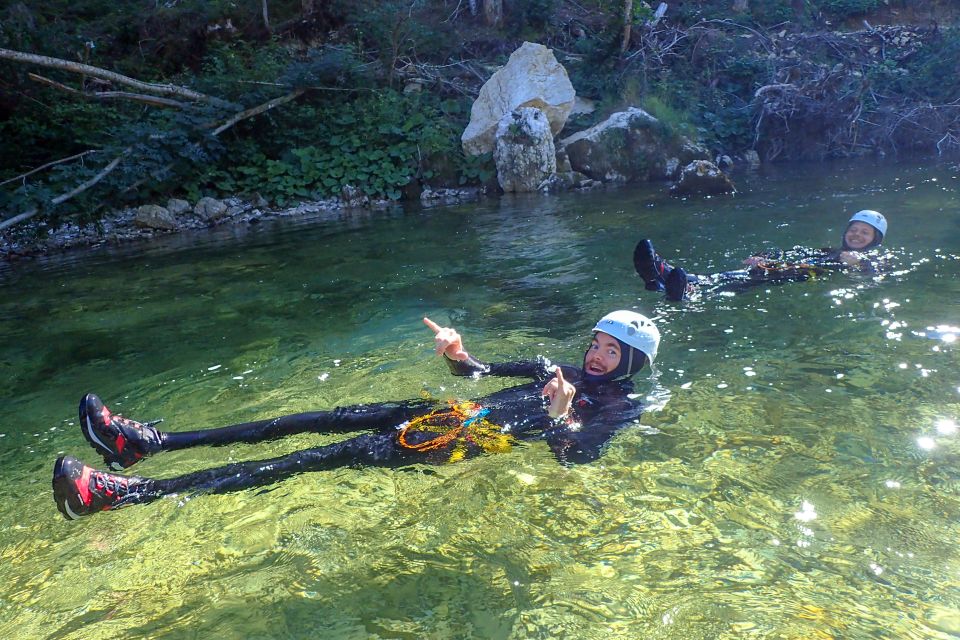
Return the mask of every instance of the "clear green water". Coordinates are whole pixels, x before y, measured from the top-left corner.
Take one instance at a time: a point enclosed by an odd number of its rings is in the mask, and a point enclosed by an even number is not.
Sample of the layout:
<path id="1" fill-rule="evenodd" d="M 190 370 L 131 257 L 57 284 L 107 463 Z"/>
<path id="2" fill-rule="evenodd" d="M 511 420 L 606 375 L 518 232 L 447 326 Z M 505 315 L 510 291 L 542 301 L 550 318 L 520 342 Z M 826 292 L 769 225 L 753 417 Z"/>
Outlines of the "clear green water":
<path id="1" fill-rule="evenodd" d="M 960 418 L 958 346 L 926 330 L 935 325 L 960 325 L 960 213 L 956 167 L 809 165 L 739 180 L 742 192 L 733 198 L 675 201 L 649 189 L 510 199 L 455 207 L 334 216 L 302 223 L 273 223 L 60 258 L 0 272 L 0 372 L 6 389 L 0 419 L 0 638 L 960 638 L 960 437 L 949 428 Z M 342 404 L 418 396 L 473 398 L 503 382 L 452 379 L 433 355 L 422 315 L 460 327 L 471 352 L 489 360 L 541 354 L 578 363 L 594 319 L 621 306 L 655 315 L 664 334 L 657 377 L 637 381 L 652 400 L 642 426 L 621 432 L 599 463 L 572 468 L 557 465 L 543 442 L 459 464 L 408 471 L 357 468 L 303 475 L 260 490 L 161 501 L 71 523 L 61 519 L 51 498 L 50 475 L 57 454 L 99 462 L 78 431 L 75 406 L 83 392 L 96 391 L 115 409 L 142 419 L 165 417 L 167 430 L 204 427 Z M 629 263 L 633 243 L 646 234 L 695 272 L 728 269 L 757 247 L 835 244 L 848 214 L 866 206 L 888 213 L 898 272 L 878 282 L 843 275 L 677 306 L 643 290 Z M 150 458 L 135 469 L 142 475 L 165 477 L 231 461 L 264 458 L 330 441 L 331 436 L 305 435 L 267 444 L 188 450 Z"/>

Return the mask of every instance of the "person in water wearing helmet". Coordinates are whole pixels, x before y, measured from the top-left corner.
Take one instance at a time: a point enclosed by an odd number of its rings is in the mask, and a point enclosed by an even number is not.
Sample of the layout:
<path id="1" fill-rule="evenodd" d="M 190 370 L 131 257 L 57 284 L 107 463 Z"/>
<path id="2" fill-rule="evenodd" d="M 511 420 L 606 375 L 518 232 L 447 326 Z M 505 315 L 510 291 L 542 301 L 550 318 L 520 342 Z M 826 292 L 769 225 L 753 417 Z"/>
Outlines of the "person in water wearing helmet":
<path id="1" fill-rule="evenodd" d="M 681 267 L 674 267 L 657 255 L 650 240 L 644 239 L 637 244 L 633 257 L 635 269 L 644 281 L 646 290 L 664 291 L 668 300 L 682 300 L 697 284 L 714 290 L 729 289 L 744 289 L 754 285 L 806 280 L 830 270 L 844 269 L 871 272 L 876 270 L 875 264 L 863 253 L 880 245 L 887 231 L 887 221 L 881 213 L 870 210 L 861 210 L 851 217 L 843 234 L 841 247 L 814 250 L 797 246 L 789 251 L 776 251 L 750 256 L 742 262 L 747 268 L 710 275 L 687 274 Z"/>
<path id="2" fill-rule="evenodd" d="M 459 332 L 424 318 L 424 322 L 434 333 L 435 349 L 456 376 L 497 376 L 533 378 L 533 382 L 500 390 L 473 402 L 447 403 L 412 401 L 339 407 L 332 410 L 296 414 L 213 429 L 181 432 L 161 432 L 152 423 L 143 423 L 112 414 L 96 395 L 88 394 L 79 403 L 80 432 L 114 470 L 126 469 L 149 455 L 197 446 L 260 442 L 298 433 L 369 431 L 345 440 L 271 459 L 232 464 L 168 479 L 154 479 L 116 474 L 91 467 L 70 456 L 60 457 L 54 465 L 53 491 L 58 510 L 68 519 L 149 501 L 180 492 L 227 492 L 275 482 L 298 473 L 351 465 L 395 466 L 419 462 L 436 463 L 455 461 L 476 453 L 505 451 L 519 440 L 544 439 L 562 464 L 584 463 L 597 459 L 604 444 L 620 429 L 637 421 L 643 407 L 633 398 L 630 378 L 656 357 L 661 334 L 646 316 L 622 309 L 604 316 L 596 325 L 581 367 L 553 364 L 541 357 L 531 361 L 486 364 L 466 352 Z"/>

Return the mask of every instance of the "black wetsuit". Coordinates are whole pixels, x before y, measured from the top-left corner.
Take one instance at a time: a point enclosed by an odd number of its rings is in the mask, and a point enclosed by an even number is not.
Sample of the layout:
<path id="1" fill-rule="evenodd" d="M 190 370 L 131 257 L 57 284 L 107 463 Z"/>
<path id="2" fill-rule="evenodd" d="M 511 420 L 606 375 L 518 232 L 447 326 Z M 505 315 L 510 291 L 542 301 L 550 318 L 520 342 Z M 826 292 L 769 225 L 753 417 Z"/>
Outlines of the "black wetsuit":
<path id="1" fill-rule="evenodd" d="M 746 268 L 707 275 L 687 274 L 688 281 L 696 285 L 704 292 L 727 291 L 741 291 L 758 286 L 778 285 L 788 282 L 806 281 L 826 274 L 831 271 L 851 270 L 874 274 L 878 268 L 877 264 L 869 259 L 862 259 L 858 266 L 853 267 L 840 260 L 840 253 L 844 250 L 829 248 L 814 249 L 797 246 L 788 251 L 774 250 L 757 255 L 765 260 L 757 265 Z"/>
<path id="2" fill-rule="evenodd" d="M 148 502 L 167 494 L 198 491 L 220 493 L 271 483 L 294 474 L 353 465 L 395 466 L 420 462 L 435 463 L 452 459 L 448 448 L 456 446 L 472 455 L 483 449 L 467 430 L 447 447 L 420 449 L 421 444 L 431 448 L 438 434 L 430 432 L 429 426 L 415 432 L 404 431 L 404 426 L 424 416 L 445 416 L 444 406 L 427 400 L 339 407 L 331 411 L 310 412 L 202 431 L 160 433 L 162 452 L 202 445 L 221 445 L 239 442 L 253 443 L 304 432 L 349 432 L 373 430 L 336 443 L 300 451 L 272 459 L 232 464 L 164 480 L 133 477 L 124 504 Z M 544 359 L 487 365 L 471 358 L 463 362 L 446 359 L 454 375 L 483 375 L 533 378 L 534 382 L 504 389 L 484 397 L 471 406 L 473 416 L 496 428 L 500 438 L 545 439 L 560 463 L 586 463 L 599 457 L 603 445 L 621 428 L 636 422 L 642 411 L 641 404 L 630 397 L 634 387 L 629 380 L 594 382 L 585 380 L 582 368 L 561 365 L 565 380 L 577 386 L 570 418 L 556 421 L 547 416 L 542 392 L 544 384 L 554 375 L 549 362 Z"/>

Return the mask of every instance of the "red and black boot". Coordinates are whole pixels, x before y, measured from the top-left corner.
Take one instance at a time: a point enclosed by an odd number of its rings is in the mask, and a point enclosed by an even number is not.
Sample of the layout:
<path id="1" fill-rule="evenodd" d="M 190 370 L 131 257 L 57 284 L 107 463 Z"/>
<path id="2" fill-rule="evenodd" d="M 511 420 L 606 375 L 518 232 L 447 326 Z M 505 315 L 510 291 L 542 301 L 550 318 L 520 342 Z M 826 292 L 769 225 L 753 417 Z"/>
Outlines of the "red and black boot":
<path id="1" fill-rule="evenodd" d="M 101 511 L 111 510 L 142 501 L 143 497 L 139 491 L 147 481 L 138 477 L 126 477 L 100 471 L 84 464 L 72 456 L 59 457 L 55 464 L 52 483 L 54 496 L 58 509 L 66 519 L 72 520 Z"/>
<path id="2" fill-rule="evenodd" d="M 119 470 L 129 467 L 145 456 L 158 452 L 162 447 L 160 433 L 152 426 L 158 422 L 142 423 L 116 415 L 112 415 L 109 410 L 95 394 L 87 394 L 81 399 L 79 407 L 79 417 L 82 433 L 89 443 L 103 456 L 104 460 L 110 468 Z"/>

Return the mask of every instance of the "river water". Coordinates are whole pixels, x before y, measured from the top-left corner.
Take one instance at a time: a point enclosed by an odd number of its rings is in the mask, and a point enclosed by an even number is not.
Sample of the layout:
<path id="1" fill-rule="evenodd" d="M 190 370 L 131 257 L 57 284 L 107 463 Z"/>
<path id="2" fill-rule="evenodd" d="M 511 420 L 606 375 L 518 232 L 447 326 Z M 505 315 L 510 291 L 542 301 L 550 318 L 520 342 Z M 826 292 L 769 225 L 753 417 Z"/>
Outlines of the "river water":
<path id="1" fill-rule="evenodd" d="M 954 340 L 960 329 L 960 223 L 956 165 L 796 165 L 737 179 L 741 191 L 733 197 L 673 200 L 656 187 L 492 200 L 470 205 L 352 214 L 231 228 L 45 260 L 0 272 L 0 370 L 5 386 L 0 422 L 0 638 L 604 638 L 960 638 L 960 365 Z M 187 495 L 68 522 L 55 509 L 49 482 L 55 457 L 66 454 L 103 466 L 79 432 L 75 407 L 82 394 L 94 390 L 117 412 L 141 419 L 165 418 L 167 431 L 207 427 L 344 404 L 417 397 L 469 399 L 503 386 L 503 381 L 452 378 L 434 355 L 423 315 L 460 329 L 470 353 L 491 361 L 542 355 L 578 365 L 594 320 L 615 308 L 634 308 L 655 318 L 664 336 L 655 373 L 636 379 L 649 407 L 640 424 L 622 431 L 596 463 L 564 468 L 541 442 L 446 466 L 307 473 L 264 488 L 221 495 Z M 675 304 L 643 289 L 629 258 L 638 238 L 649 236 L 665 256 L 700 274 L 731 269 L 755 249 L 836 244 L 850 214 L 863 207 L 887 213 L 892 269 L 880 278 L 846 274 Z M 131 471 L 162 478 L 235 461 L 266 458 L 333 441 L 337 436 L 306 434 L 264 444 L 183 450 L 146 459 Z"/>

